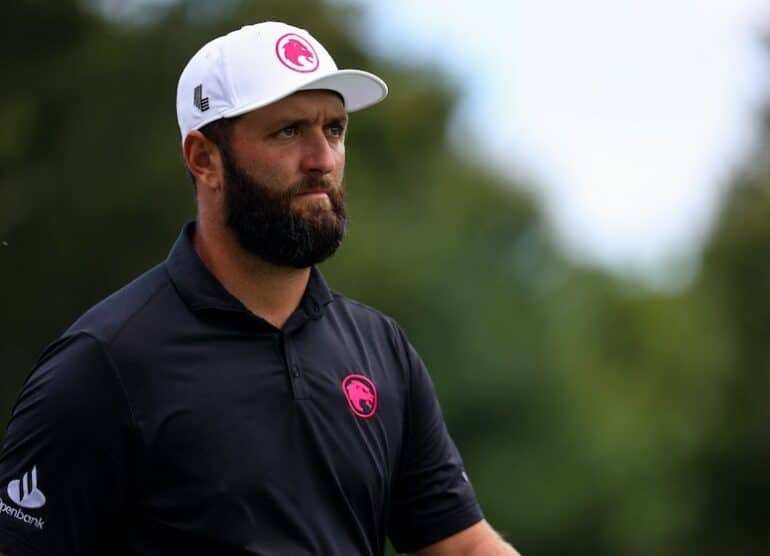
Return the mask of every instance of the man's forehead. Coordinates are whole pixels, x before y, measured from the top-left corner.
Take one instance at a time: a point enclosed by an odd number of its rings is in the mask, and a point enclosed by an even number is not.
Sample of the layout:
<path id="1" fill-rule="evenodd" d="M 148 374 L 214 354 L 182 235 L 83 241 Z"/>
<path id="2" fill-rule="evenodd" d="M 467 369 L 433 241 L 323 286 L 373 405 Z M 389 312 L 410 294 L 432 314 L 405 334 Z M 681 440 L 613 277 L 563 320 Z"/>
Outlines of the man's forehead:
<path id="1" fill-rule="evenodd" d="M 321 116 L 347 119 L 347 114 L 341 95 L 335 91 L 325 90 L 308 90 L 298 91 L 284 98 L 246 114 L 244 114 L 244 118 L 251 119 L 279 119 L 291 117 L 314 117 Z"/>

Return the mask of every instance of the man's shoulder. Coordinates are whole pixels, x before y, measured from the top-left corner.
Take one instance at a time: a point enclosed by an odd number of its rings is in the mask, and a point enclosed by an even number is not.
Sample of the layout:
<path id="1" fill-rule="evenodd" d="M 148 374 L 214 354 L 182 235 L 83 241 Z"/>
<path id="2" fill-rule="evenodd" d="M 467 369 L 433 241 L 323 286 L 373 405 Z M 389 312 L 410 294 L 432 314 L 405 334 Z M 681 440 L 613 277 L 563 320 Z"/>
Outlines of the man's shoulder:
<path id="1" fill-rule="evenodd" d="M 331 290 L 333 311 L 337 314 L 346 316 L 352 319 L 359 325 L 364 325 L 378 327 L 390 333 L 395 336 L 401 336 L 403 333 L 401 327 L 395 318 L 380 310 L 358 300 L 349 297 L 335 290 Z"/>
<path id="2" fill-rule="evenodd" d="M 110 343 L 125 329 L 127 325 L 141 315 L 149 313 L 159 313 L 158 308 L 153 306 L 153 302 L 171 287 L 171 281 L 163 264 L 158 264 L 93 306 L 84 313 L 69 327 L 64 336 L 80 334 L 86 334 L 105 343 Z"/>

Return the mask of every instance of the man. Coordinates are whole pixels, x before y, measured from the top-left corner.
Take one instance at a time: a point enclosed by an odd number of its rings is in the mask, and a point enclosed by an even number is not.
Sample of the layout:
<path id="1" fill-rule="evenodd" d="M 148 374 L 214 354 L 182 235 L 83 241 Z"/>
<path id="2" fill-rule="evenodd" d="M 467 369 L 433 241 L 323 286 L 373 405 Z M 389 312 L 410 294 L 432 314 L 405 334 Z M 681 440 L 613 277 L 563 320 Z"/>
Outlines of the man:
<path id="1" fill-rule="evenodd" d="M 177 110 L 185 162 L 196 187 L 198 219 L 184 228 L 167 260 L 91 309 L 46 350 L 26 382 L 14 410 L 0 455 L 0 553 L 9 556 L 43 555 L 374 555 L 383 553 L 387 535 L 398 550 L 428 556 L 517 554 L 484 521 L 460 458 L 448 434 L 425 367 L 394 320 L 331 291 L 315 266 L 334 252 L 342 240 L 346 222 L 343 182 L 347 113 L 383 100 L 388 90 L 380 78 L 359 70 L 338 70 L 326 49 L 304 30 L 271 22 L 248 26 L 207 43 L 189 62 L 178 81 Z"/>

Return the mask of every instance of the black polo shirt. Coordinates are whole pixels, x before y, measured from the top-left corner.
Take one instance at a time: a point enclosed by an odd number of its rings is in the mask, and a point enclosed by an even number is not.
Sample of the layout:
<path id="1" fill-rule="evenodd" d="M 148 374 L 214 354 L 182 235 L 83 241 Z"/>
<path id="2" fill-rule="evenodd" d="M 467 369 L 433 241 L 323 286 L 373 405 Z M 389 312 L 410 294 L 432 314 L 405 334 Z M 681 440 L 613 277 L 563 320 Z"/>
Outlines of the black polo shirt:
<path id="1" fill-rule="evenodd" d="M 275 555 L 383 555 L 386 534 L 399 551 L 413 551 L 479 522 L 481 513 L 458 453 L 448 434 L 426 368 L 396 323 L 379 312 L 331 291 L 315 268 L 302 301 L 281 331 L 251 313 L 210 274 L 192 248 L 193 222 L 184 229 L 167 260 L 92 308 L 44 352 L 25 384 L 13 411 L 0 454 L 0 551 L 15 555 Z"/>

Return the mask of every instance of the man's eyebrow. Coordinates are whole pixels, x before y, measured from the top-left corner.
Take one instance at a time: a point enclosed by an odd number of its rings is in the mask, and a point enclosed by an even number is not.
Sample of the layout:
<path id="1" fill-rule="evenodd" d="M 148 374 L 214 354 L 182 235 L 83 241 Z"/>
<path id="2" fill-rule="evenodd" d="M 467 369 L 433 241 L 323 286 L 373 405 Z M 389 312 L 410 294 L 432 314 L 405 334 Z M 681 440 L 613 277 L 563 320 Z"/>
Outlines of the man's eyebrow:
<path id="1" fill-rule="evenodd" d="M 279 117 L 272 121 L 270 125 L 273 127 L 280 128 L 292 126 L 303 125 L 307 125 L 311 123 L 311 119 L 309 118 L 287 116 L 285 117 Z"/>
<path id="2" fill-rule="evenodd" d="M 337 116 L 333 116 L 328 119 L 328 123 L 339 124 L 343 124 L 341 125 L 346 126 L 348 124 L 349 120 L 347 113 L 342 114 Z"/>
<path id="3" fill-rule="evenodd" d="M 272 123 L 272 127 L 282 128 L 292 126 L 305 126 L 314 124 L 317 121 L 313 118 L 287 116 L 285 117 L 277 117 Z M 323 125 L 334 124 L 338 124 L 347 125 L 349 119 L 347 113 L 329 116 L 328 118 L 324 118 Z"/>

